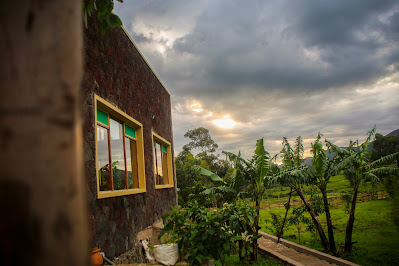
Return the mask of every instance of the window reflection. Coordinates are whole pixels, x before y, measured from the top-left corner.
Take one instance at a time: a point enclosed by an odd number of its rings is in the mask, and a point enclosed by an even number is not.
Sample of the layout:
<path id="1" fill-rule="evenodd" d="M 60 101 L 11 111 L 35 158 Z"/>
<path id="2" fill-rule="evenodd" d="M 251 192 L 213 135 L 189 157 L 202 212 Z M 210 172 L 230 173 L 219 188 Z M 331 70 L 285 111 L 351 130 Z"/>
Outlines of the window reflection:
<path id="1" fill-rule="evenodd" d="M 127 137 L 125 139 L 126 163 L 126 167 L 128 180 L 128 188 L 139 188 L 138 179 L 137 158 L 137 150 L 136 141 Z"/>
<path id="2" fill-rule="evenodd" d="M 118 190 L 127 188 L 127 184 L 125 177 L 125 162 L 124 155 L 123 132 L 123 125 L 110 117 L 109 121 L 110 121 L 111 153 L 112 164 L 113 186 L 114 190 Z"/>
<path id="3" fill-rule="evenodd" d="M 99 171 L 100 187 L 100 191 L 112 190 L 111 174 L 109 165 L 109 161 L 108 138 L 108 129 L 104 128 L 101 126 L 97 125 L 97 137 L 98 159 L 98 167 Z"/>
<path id="4" fill-rule="evenodd" d="M 158 142 L 154 141 L 155 145 L 154 146 L 154 163 L 155 169 L 154 167 L 155 177 L 155 181 L 157 185 L 168 184 L 168 175 L 167 156 L 166 147 Z"/>

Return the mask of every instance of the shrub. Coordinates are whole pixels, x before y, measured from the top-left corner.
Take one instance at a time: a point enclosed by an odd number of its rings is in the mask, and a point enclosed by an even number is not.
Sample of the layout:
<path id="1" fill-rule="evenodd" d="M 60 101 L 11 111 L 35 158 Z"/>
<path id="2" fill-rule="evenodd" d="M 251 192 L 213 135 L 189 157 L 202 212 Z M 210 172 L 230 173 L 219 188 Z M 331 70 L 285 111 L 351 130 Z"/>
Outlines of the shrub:
<path id="1" fill-rule="evenodd" d="M 221 209 L 208 209 L 199 205 L 196 201 L 192 201 L 188 206 L 180 211 L 172 207 L 172 211 L 163 215 L 164 229 L 161 231 L 160 238 L 167 233 L 176 236 L 180 252 L 191 265 L 196 264 L 201 264 L 203 260 L 212 258 L 219 260 L 223 263 L 226 256 L 230 254 L 232 250 L 237 250 L 236 242 L 239 242 L 239 250 L 240 258 L 247 258 L 248 253 L 253 251 L 251 246 L 254 240 L 252 235 L 254 231 L 252 227 L 254 212 L 254 208 L 248 205 L 242 204 L 225 204 Z"/>

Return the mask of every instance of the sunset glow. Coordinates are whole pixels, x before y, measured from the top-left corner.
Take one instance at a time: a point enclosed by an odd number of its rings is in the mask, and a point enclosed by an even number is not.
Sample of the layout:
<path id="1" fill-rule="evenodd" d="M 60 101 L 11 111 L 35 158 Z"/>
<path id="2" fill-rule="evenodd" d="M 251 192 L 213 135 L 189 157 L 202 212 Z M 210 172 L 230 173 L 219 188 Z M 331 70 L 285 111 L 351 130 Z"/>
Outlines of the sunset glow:
<path id="1" fill-rule="evenodd" d="M 214 120 L 212 122 L 217 126 L 223 129 L 229 129 L 234 128 L 237 124 L 237 122 L 230 118 L 230 115 L 225 115 L 223 118 Z"/>
<path id="2" fill-rule="evenodd" d="M 201 103 L 197 102 L 193 102 L 190 107 L 191 107 L 192 110 L 196 112 L 202 112 L 203 110 Z"/>

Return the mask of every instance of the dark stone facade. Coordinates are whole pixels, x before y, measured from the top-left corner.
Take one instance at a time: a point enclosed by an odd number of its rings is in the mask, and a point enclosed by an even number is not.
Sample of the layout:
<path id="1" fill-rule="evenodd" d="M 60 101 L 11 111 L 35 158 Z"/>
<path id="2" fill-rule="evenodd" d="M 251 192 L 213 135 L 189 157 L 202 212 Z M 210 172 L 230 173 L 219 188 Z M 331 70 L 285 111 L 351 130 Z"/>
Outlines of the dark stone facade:
<path id="1" fill-rule="evenodd" d="M 163 213 L 169 211 L 171 206 L 177 206 L 176 179 L 174 175 L 174 188 L 155 189 L 152 143 L 152 131 L 160 135 L 172 144 L 172 157 L 174 159 L 170 96 L 124 31 L 123 29 L 110 29 L 103 37 L 100 32 L 97 21 L 91 17 L 88 28 L 84 30 L 84 71 L 82 96 L 84 121 L 83 128 L 88 197 L 92 246 L 101 248 L 109 258 L 113 258 L 133 248 L 136 243 L 136 236 L 138 232 L 151 225 L 162 217 Z M 97 187 L 95 157 L 95 130 L 94 97 L 93 92 L 143 124 L 146 188 L 145 193 L 101 199 L 97 199 Z"/>

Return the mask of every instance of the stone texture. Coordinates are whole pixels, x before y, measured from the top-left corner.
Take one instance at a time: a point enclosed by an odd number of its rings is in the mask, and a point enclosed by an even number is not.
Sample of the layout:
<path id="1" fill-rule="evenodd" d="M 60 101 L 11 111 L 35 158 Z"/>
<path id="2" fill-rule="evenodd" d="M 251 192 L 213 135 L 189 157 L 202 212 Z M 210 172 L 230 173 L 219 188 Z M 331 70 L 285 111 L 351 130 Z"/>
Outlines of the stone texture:
<path id="1" fill-rule="evenodd" d="M 175 188 L 161 189 L 155 189 L 152 144 L 152 130 L 170 142 L 173 148 L 173 140 L 170 96 L 136 48 L 122 29 L 110 29 L 103 37 L 99 31 L 98 24 L 93 18 L 95 14 L 89 20 L 89 26 L 84 31 L 84 70 L 85 74 L 83 78 L 82 112 L 84 116 L 83 128 L 88 199 L 90 212 L 89 217 L 92 240 L 92 247 L 99 247 L 105 252 L 107 257 L 111 259 L 135 247 L 137 233 L 151 225 L 162 217 L 163 213 L 170 210 L 170 206 L 177 206 L 176 183 L 176 177 L 174 176 Z M 95 144 L 94 97 L 93 92 L 143 124 L 146 183 L 146 193 L 102 199 L 97 199 L 97 191 L 95 159 Z M 172 148 L 172 159 L 174 157 Z"/>

